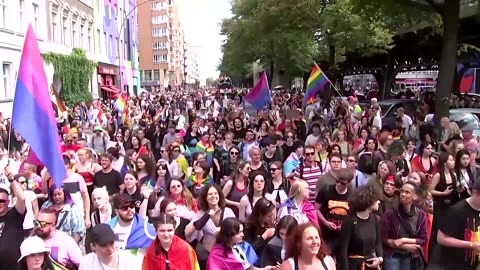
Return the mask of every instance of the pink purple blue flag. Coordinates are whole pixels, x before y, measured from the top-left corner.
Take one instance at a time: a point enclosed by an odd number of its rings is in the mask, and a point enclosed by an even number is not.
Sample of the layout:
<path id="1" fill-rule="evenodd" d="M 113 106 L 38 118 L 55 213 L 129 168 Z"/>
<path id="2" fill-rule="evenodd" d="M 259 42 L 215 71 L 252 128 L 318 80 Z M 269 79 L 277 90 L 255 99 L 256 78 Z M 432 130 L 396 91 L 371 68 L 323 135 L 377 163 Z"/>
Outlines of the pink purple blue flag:
<path id="1" fill-rule="evenodd" d="M 16 84 L 12 118 L 12 126 L 25 140 L 30 146 L 36 157 L 48 170 L 52 178 L 57 186 L 61 186 L 66 175 L 66 171 L 62 156 L 58 131 L 50 96 L 42 59 L 35 34 L 31 25 L 29 25 L 25 40 L 21 57 L 17 80 Z"/>
<path id="2" fill-rule="evenodd" d="M 270 90 L 267 77 L 266 72 L 264 72 L 261 77 L 260 79 L 255 86 L 248 94 L 244 96 L 244 100 L 252 105 L 257 111 L 263 109 L 265 105 L 269 104 L 271 101 L 271 97 Z"/>

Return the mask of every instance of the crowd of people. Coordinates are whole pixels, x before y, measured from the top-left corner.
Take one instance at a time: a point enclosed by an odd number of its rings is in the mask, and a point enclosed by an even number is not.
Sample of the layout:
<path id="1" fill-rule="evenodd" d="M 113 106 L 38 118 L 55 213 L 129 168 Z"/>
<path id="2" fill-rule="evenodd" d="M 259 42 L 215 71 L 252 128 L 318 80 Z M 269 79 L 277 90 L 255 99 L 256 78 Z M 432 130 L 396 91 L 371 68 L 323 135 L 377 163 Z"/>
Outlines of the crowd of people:
<path id="1" fill-rule="evenodd" d="M 422 99 L 422 105 L 413 113 L 399 107 L 395 128 L 382 127 L 381 109 L 374 98 L 366 108 L 361 107 L 354 96 L 327 104 L 319 97 L 302 111 L 298 107 L 302 99 L 286 92 L 277 93 L 270 106 L 254 114 L 246 112 L 241 95 L 224 95 L 211 88 L 193 91 L 154 92 L 128 99 L 123 116 L 110 101 L 80 104 L 71 109 L 67 118 L 59 120 L 63 157 L 67 175 L 61 186 L 56 186 L 45 167 L 28 163 L 29 145 L 13 131 L 9 133 L 9 120 L 0 116 L 0 270 L 108 269 L 215 270 L 259 269 L 274 270 L 355 270 L 374 269 L 397 270 L 416 269 L 476 269 L 480 252 L 480 183 L 477 179 L 475 161 L 479 144 L 471 131 L 462 130 L 447 118 L 441 119 L 441 127 L 436 127 L 426 119 L 431 112 L 429 99 Z"/>

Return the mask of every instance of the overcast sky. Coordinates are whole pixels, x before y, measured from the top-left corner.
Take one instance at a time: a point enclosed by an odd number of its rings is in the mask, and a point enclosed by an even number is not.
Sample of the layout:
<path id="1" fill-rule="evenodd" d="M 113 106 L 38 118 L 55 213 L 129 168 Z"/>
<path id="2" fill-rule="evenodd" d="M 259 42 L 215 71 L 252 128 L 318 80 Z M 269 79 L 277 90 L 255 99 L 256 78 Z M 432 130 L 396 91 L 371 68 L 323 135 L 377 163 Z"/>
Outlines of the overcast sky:
<path id="1" fill-rule="evenodd" d="M 222 55 L 220 48 L 223 38 L 219 33 L 220 29 L 219 24 L 223 18 L 231 16 L 229 0 L 179 0 L 179 8 L 181 24 L 185 32 L 186 40 L 193 51 L 196 52 L 200 71 L 202 77 L 212 77 L 217 78 L 219 74 L 217 67 Z"/>

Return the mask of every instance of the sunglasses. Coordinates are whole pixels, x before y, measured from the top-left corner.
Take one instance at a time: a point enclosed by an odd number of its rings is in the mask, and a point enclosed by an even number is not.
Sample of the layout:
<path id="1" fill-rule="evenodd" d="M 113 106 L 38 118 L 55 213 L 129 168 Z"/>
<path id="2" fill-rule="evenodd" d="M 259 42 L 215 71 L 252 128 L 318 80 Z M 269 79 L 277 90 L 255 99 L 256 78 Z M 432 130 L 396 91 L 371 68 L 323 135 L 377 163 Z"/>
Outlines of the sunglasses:
<path id="1" fill-rule="evenodd" d="M 74 141 L 70 140 L 66 140 L 67 143 L 72 143 Z"/>
<path id="2" fill-rule="evenodd" d="M 340 180 L 336 180 L 336 183 L 342 185 L 342 186 L 346 186 L 349 184 L 347 183 L 346 183 Z"/>
<path id="3" fill-rule="evenodd" d="M 270 168 L 271 171 L 276 171 L 280 168 Z"/>
<path id="4" fill-rule="evenodd" d="M 49 225 L 51 225 L 54 223 L 50 223 L 45 221 L 34 220 L 33 223 L 33 224 L 35 227 L 39 227 L 43 228 Z"/>
<path id="5" fill-rule="evenodd" d="M 231 155 L 236 155 L 234 156 L 239 155 L 239 152 L 232 152 L 234 151 L 230 152 Z"/>
<path id="6" fill-rule="evenodd" d="M 183 187 L 180 185 L 173 185 L 169 187 L 172 189 L 175 189 Z"/>
<path id="7" fill-rule="evenodd" d="M 180 152 L 180 149 L 176 148 L 178 149 L 174 149 L 171 151 L 177 153 Z"/>
<path id="8" fill-rule="evenodd" d="M 314 152 L 309 152 L 304 154 L 306 155 L 304 156 L 313 156 L 314 154 Z"/>
<path id="9" fill-rule="evenodd" d="M 18 182 L 20 185 L 25 184 L 28 182 L 26 181 L 18 181 Z"/>
<path id="10" fill-rule="evenodd" d="M 135 207 L 135 203 L 132 202 L 132 203 L 125 205 L 119 208 L 120 210 L 125 211 L 129 210 L 130 209 L 134 209 Z"/>
<path id="11" fill-rule="evenodd" d="M 347 162 L 351 162 L 352 163 L 356 162 L 356 160 L 352 159 L 347 159 Z"/>

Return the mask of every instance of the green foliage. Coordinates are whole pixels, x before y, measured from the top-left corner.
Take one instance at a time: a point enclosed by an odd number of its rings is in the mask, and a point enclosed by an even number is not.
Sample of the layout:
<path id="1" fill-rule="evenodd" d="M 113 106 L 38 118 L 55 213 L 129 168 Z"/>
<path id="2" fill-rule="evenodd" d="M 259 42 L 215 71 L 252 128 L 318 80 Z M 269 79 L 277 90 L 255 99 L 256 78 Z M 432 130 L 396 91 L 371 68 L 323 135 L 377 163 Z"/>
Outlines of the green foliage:
<path id="1" fill-rule="evenodd" d="M 221 33 L 226 36 L 226 42 L 222 45 L 223 57 L 219 69 L 223 73 L 233 77 L 240 75 L 245 76 L 251 72 L 251 63 L 258 62 L 267 68 L 273 65 L 276 70 L 281 70 L 290 78 L 301 74 L 310 68 L 318 47 L 314 38 L 314 34 L 318 28 L 318 15 L 320 8 L 319 1 L 309 0 L 300 0 L 296 1 L 286 0 L 238 0 L 232 2 L 232 18 L 223 20 L 221 27 Z"/>
<path id="2" fill-rule="evenodd" d="M 87 102 L 92 100 L 92 97 L 89 91 L 89 83 L 92 77 L 96 64 L 95 62 L 87 59 L 84 50 L 76 48 L 74 48 L 71 54 L 67 55 L 50 52 L 42 55 L 45 62 L 53 65 L 56 74 L 61 78 L 62 84 L 62 89 L 59 95 L 68 107 L 83 101 Z"/>

